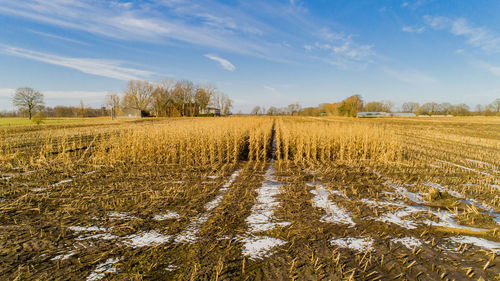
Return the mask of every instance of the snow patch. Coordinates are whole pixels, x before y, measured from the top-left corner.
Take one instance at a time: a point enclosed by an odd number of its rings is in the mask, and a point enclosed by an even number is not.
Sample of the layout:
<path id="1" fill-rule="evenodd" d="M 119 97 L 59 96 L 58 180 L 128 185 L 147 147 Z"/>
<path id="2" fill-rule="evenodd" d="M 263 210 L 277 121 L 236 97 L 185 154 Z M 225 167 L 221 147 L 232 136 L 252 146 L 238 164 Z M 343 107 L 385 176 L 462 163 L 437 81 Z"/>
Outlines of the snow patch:
<path id="1" fill-rule="evenodd" d="M 99 280 L 103 278 L 104 278 L 106 273 L 116 273 L 117 271 L 115 267 L 114 268 L 114 264 L 118 262 L 120 260 L 117 258 L 109 258 L 104 262 L 98 265 L 94 271 L 85 279 L 88 281 L 92 281 Z"/>
<path id="2" fill-rule="evenodd" d="M 264 236 L 259 237 L 248 237 L 241 240 L 245 243 L 243 245 L 243 249 L 242 253 L 246 256 L 248 256 L 252 259 L 262 259 L 271 255 L 272 254 L 271 250 L 275 247 L 283 245 L 287 243 L 287 242 L 280 239 Z"/>
<path id="3" fill-rule="evenodd" d="M 153 216 L 153 220 L 160 221 L 171 219 L 177 219 L 181 218 L 181 214 L 180 216 L 177 212 L 171 211 L 166 212 L 168 213 L 158 214 L 157 214 Z"/>
<path id="4" fill-rule="evenodd" d="M 136 218 L 135 216 L 129 215 L 131 214 L 127 212 L 123 212 L 111 211 L 113 212 L 108 212 L 108 215 L 111 221 L 116 220 L 130 220 Z"/>
<path id="5" fill-rule="evenodd" d="M 328 199 L 328 198 L 331 193 L 321 184 L 316 185 L 316 190 L 311 190 L 310 192 L 315 195 L 312 199 L 314 207 L 323 208 L 326 213 L 321 219 L 322 222 L 334 223 L 341 224 L 345 224 L 354 228 L 355 224 L 350 215 L 345 211 L 336 205 L 335 203 Z"/>
<path id="6" fill-rule="evenodd" d="M 141 232 L 137 234 L 127 235 L 129 236 L 124 237 L 124 242 L 125 244 L 134 248 L 149 246 L 153 246 L 163 244 L 168 242 L 172 240 L 172 235 L 165 235 L 161 234 L 154 230 L 147 232 Z"/>
<path id="7" fill-rule="evenodd" d="M 421 240 L 418 239 L 413 237 L 404 237 L 402 238 L 395 238 L 391 240 L 392 242 L 396 243 L 400 243 L 407 247 L 408 249 L 412 249 L 412 248 L 421 246 L 422 244 Z"/>
<path id="8" fill-rule="evenodd" d="M 337 238 L 339 239 L 334 239 L 330 240 L 330 245 L 335 245 L 339 247 L 352 249 L 358 251 L 366 251 L 366 250 L 371 248 L 373 243 L 373 239 L 371 238 Z"/>
<path id="9" fill-rule="evenodd" d="M 61 254 L 56 256 L 51 259 L 52 261 L 57 260 L 65 260 L 76 254 L 76 251 L 73 250 L 66 254 Z"/>
<path id="10" fill-rule="evenodd" d="M 450 240 L 457 243 L 468 244 L 472 244 L 476 246 L 496 252 L 500 252 L 500 242 L 491 241 L 481 238 L 474 237 L 470 236 L 455 236 L 457 237 L 452 237 L 448 239 Z"/>
<path id="11" fill-rule="evenodd" d="M 73 179 L 64 179 L 66 180 L 62 180 L 52 185 L 54 186 L 58 186 L 63 184 L 68 183 L 73 181 Z"/>

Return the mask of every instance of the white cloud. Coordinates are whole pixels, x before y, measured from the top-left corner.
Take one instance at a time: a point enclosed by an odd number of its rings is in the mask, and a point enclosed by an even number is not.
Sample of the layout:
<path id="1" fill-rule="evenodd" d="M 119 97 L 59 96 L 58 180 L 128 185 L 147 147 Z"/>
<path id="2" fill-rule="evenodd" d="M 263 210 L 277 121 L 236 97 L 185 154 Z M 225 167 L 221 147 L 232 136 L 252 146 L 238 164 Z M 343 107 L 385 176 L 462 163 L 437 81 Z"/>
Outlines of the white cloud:
<path id="1" fill-rule="evenodd" d="M 250 4 L 237 1 L 230 4 L 224 4 L 213 0 L 197 1 L 171 0 L 157 0 L 132 2 L 106 1 L 64 0 L 38 0 L 8 1 L 0 0 L 0 14 L 27 19 L 35 22 L 88 33 L 113 39 L 185 46 L 202 46 L 209 49 L 226 51 L 265 59 L 270 61 L 294 64 L 310 63 L 318 59 L 329 62 L 334 61 L 338 64 L 347 64 L 351 61 L 362 59 L 359 55 L 369 49 L 355 43 L 349 35 L 344 35 L 334 44 L 335 48 L 329 52 L 305 53 L 302 47 L 307 44 L 313 46 L 315 41 L 329 41 L 338 39 L 315 34 L 311 35 L 311 30 L 320 30 L 321 28 L 300 1 L 271 2 L 263 0 L 255 0 Z M 278 21 L 288 28 L 281 28 L 268 22 L 268 18 Z"/>
<path id="2" fill-rule="evenodd" d="M 438 81 L 434 78 L 424 73 L 418 71 L 412 70 L 395 70 L 387 68 L 383 68 L 384 72 L 400 81 L 410 84 L 414 84 L 416 85 L 434 83 Z"/>
<path id="3" fill-rule="evenodd" d="M 225 69 L 232 72 L 233 71 L 237 68 L 232 64 L 232 63 L 225 59 L 211 54 L 205 54 L 204 56 L 212 60 L 217 62 Z"/>
<path id="4" fill-rule="evenodd" d="M 500 37 L 484 27 L 474 27 L 469 24 L 466 19 L 462 18 L 454 19 L 446 18 L 448 17 L 432 16 L 427 15 L 423 18 L 427 25 L 436 30 L 445 30 L 454 35 L 461 36 L 465 38 L 468 44 L 488 52 L 500 52 Z"/>
<path id="5" fill-rule="evenodd" d="M 28 59 L 34 60 L 78 70 L 85 73 L 94 75 L 122 80 L 146 79 L 154 74 L 153 72 L 122 66 L 125 64 L 123 61 L 103 59 L 81 58 L 65 57 L 31 50 L 7 46 L 0 51 L 10 55 Z"/>
<path id="6" fill-rule="evenodd" d="M 402 29 L 402 31 L 412 33 L 423 33 L 425 31 L 425 27 L 421 26 L 423 27 L 409 26 L 404 26 Z"/>
<path id="7" fill-rule="evenodd" d="M 321 38 L 321 41 L 317 41 L 313 46 L 309 45 L 305 46 L 306 51 L 310 52 L 314 50 L 321 52 L 326 52 L 326 54 L 320 54 L 324 61 L 340 67 L 346 67 L 358 63 L 365 63 L 370 61 L 370 57 L 374 55 L 373 45 L 365 45 L 355 42 L 352 35 L 344 35 L 343 33 L 331 32 L 328 28 L 323 28 L 318 33 L 319 38 Z"/>

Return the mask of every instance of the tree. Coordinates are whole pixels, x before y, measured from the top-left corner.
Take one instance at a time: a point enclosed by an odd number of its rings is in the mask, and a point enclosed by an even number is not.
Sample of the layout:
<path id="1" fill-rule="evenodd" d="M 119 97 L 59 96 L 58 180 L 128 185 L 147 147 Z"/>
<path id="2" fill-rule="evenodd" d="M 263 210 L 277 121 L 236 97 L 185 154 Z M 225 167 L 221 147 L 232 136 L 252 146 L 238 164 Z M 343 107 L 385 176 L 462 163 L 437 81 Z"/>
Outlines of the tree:
<path id="1" fill-rule="evenodd" d="M 123 99 L 123 103 L 124 107 L 126 107 L 142 111 L 146 111 L 149 107 L 152 101 L 153 92 L 155 88 L 153 84 L 152 84 L 147 81 L 133 80 L 128 83 Z"/>
<path id="2" fill-rule="evenodd" d="M 498 113 L 499 111 L 500 113 L 500 98 L 499 98 L 495 100 L 490 104 L 490 106 L 492 110 L 493 111 Z"/>
<path id="3" fill-rule="evenodd" d="M 222 115 L 228 115 L 233 105 L 233 101 L 229 98 L 229 96 L 225 94 L 220 92 L 216 92 L 216 93 L 212 95 L 212 98 L 210 102 L 211 105 L 219 109 L 220 109 Z"/>
<path id="4" fill-rule="evenodd" d="M 152 97 L 152 106 L 155 116 L 172 116 L 173 104 L 173 91 L 175 84 L 175 80 L 167 78 L 158 82 L 153 92 Z"/>
<path id="5" fill-rule="evenodd" d="M 115 93 L 108 93 L 105 98 L 106 103 L 107 107 L 111 110 L 111 117 L 113 121 L 116 117 L 117 116 L 120 104 L 120 97 Z"/>
<path id="6" fill-rule="evenodd" d="M 416 113 L 419 108 L 419 103 L 413 102 L 404 102 L 402 106 L 402 112 L 409 113 Z"/>
<path id="7" fill-rule="evenodd" d="M 436 103 L 432 102 L 430 103 L 426 103 L 419 107 L 418 111 L 416 112 L 420 115 L 424 114 L 425 115 L 433 115 L 437 114 L 440 110 L 439 105 Z"/>
<path id="8" fill-rule="evenodd" d="M 43 98 L 43 94 L 31 88 L 25 87 L 27 88 L 18 88 L 13 98 L 13 105 L 19 109 L 20 111 L 27 112 L 30 120 L 31 120 L 34 111 L 38 110 L 43 108 L 44 102 Z"/>
<path id="9" fill-rule="evenodd" d="M 78 110 L 78 115 L 83 118 L 87 116 L 87 109 L 83 101 L 84 100 L 80 100 L 80 104 Z"/>
<path id="10" fill-rule="evenodd" d="M 393 105 L 391 102 L 387 101 L 382 101 L 384 102 L 371 102 L 367 103 L 364 107 L 364 111 L 371 112 L 390 112 Z"/>
<path id="11" fill-rule="evenodd" d="M 470 115 L 470 107 L 465 104 L 460 104 L 455 106 L 454 105 L 452 112 L 451 110 L 451 114 L 455 115 L 456 116 L 465 116 Z"/>
<path id="12" fill-rule="evenodd" d="M 212 96 L 215 92 L 216 90 L 214 86 L 209 84 L 205 84 L 207 85 L 198 85 L 195 91 L 195 95 L 194 98 L 195 102 L 199 107 L 200 109 L 205 110 L 209 104 Z"/>
<path id="13" fill-rule="evenodd" d="M 357 112 L 361 111 L 363 107 L 363 101 L 360 95 L 353 95 L 342 101 L 339 111 L 342 115 L 347 116 L 353 117 L 357 115 Z"/>
<path id="14" fill-rule="evenodd" d="M 255 106 L 250 113 L 252 115 L 259 115 L 261 110 L 261 107 L 259 106 Z"/>

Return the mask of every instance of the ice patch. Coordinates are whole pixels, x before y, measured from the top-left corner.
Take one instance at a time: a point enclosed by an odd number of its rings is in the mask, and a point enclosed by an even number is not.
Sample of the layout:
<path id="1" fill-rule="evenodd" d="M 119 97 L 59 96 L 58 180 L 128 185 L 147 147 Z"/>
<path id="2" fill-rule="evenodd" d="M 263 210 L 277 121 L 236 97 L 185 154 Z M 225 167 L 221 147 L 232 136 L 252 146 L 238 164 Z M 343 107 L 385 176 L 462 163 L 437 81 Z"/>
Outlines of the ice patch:
<path id="1" fill-rule="evenodd" d="M 419 239 L 412 237 L 404 237 L 402 238 L 395 238 L 391 240 L 392 242 L 396 243 L 400 243 L 402 244 L 409 249 L 411 249 L 415 247 L 418 247 L 422 245 L 422 243 Z"/>
<path id="2" fill-rule="evenodd" d="M 422 202 L 422 197 L 418 194 L 411 192 L 410 192 L 404 187 L 406 186 L 410 186 L 412 185 L 408 185 L 396 184 L 389 181 L 387 181 L 383 183 L 383 184 L 392 188 L 395 189 L 398 194 L 418 204 L 421 204 Z"/>
<path id="3" fill-rule="evenodd" d="M 339 239 L 334 239 L 330 240 L 330 245 L 335 245 L 339 247 L 352 249 L 358 251 L 365 251 L 371 248 L 373 243 L 373 239 L 371 238 L 337 238 Z"/>
<path id="4" fill-rule="evenodd" d="M 115 235 L 108 233 L 100 233 L 102 234 L 97 234 L 89 236 L 81 236 L 76 240 L 87 240 L 91 239 L 100 240 L 111 240 L 118 239 L 119 237 Z"/>
<path id="5" fill-rule="evenodd" d="M 403 207 L 407 206 L 403 203 L 399 202 L 380 201 L 369 200 L 369 199 L 364 198 L 360 200 L 360 201 L 368 205 L 378 207 L 394 206 L 399 207 Z"/>
<path id="6" fill-rule="evenodd" d="M 157 215 L 153 216 L 153 220 L 160 221 L 171 219 L 177 219 L 181 218 L 181 214 L 180 216 L 177 212 L 171 211 L 166 212 L 168 213 L 160 214 L 155 214 Z"/>
<path id="7" fill-rule="evenodd" d="M 73 179 L 64 179 L 66 180 L 62 180 L 52 185 L 54 186 L 58 186 L 63 184 L 68 183 L 73 181 Z"/>
<path id="8" fill-rule="evenodd" d="M 202 224 L 203 224 L 207 221 L 209 217 L 209 216 L 210 215 L 207 213 L 200 215 L 191 220 L 190 224 L 186 227 L 186 229 L 176 236 L 175 241 L 177 243 L 192 243 L 196 241 L 197 239 L 198 233 Z"/>
<path id="9" fill-rule="evenodd" d="M 116 220 L 130 220 L 136 218 L 135 216 L 131 216 L 128 212 L 123 212 L 111 211 L 113 212 L 108 212 L 108 215 L 111 221 Z"/>
<path id="10" fill-rule="evenodd" d="M 491 241 L 481 238 L 474 237 L 468 236 L 457 236 L 455 237 L 450 237 L 449 240 L 450 240 L 457 243 L 468 244 L 472 244 L 476 246 L 496 252 L 500 252 L 500 242 Z"/>
<path id="11" fill-rule="evenodd" d="M 34 192 L 41 192 L 47 190 L 47 188 L 32 188 L 31 190 Z"/>
<path id="12" fill-rule="evenodd" d="M 216 175 L 211 175 L 206 178 L 212 179 L 215 179 L 219 177 Z"/>
<path id="13" fill-rule="evenodd" d="M 281 184 L 274 179 L 273 168 L 272 170 L 272 163 L 266 175 L 266 179 L 258 190 L 257 202 L 253 207 L 252 205 L 251 214 L 245 219 L 251 232 L 255 233 L 256 232 L 268 231 L 278 226 L 285 226 L 291 224 L 288 222 L 279 222 L 273 221 L 274 209 L 279 206 L 279 203 L 274 196 L 281 194 Z"/>
<path id="14" fill-rule="evenodd" d="M 69 229 L 76 232 L 103 232 L 107 231 L 107 229 L 102 227 L 94 226 L 87 227 L 79 226 L 69 226 L 68 229 Z"/>
<path id="15" fill-rule="evenodd" d="M 65 260 L 76 254 L 76 251 L 73 250 L 68 253 L 63 255 L 63 254 L 56 256 L 51 259 L 52 261 L 57 260 Z"/>
<path id="16" fill-rule="evenodd" d="M 248 256 L 252 259 L 262 259 L 271 255 L 271 250 L 275 247 L 283 245 L 287 243 L 287 242 L 280 239 L 264 236 L 259 237 L 249 237 L 242 239 L 243 243 L 244 241 L 242 253 L 246 256 Z"/>
<path id="17" fill-rule="evenodd" d="M 99 280 L 103 278 L 104 278 L 106 273 L 116 273 L 117 271 L 115 267 L 114 268 L 114 264 L 118 262 L 120 260 L 117 258 L 109 258 L 104 262 L 98 265 L 94 271 L 85 279 L 88 281 L 92 281 Z"/>
<path id="18" fill-rule="evenodd" d="M 401 227 L 408 229 L 413 229 L 417 228 L 417 226 L 415 222 L 411 220 L 405 219 L 402 218 L 409 215 L 410 215 L 414 213 L 425 211 L 421 208 L 412 206 L 407 206 L 405 209 L 394 212 L 390 212 L 385 214 L 380 217 L 374 218 L 374 220 L 379 221 L 386 223 L 392 223 Z"/>
<path id="19" fill-rule="evenodd" d="M 323 208 L 326 213 L 320 220 L 323 222 L 342 224 L 346 224 L 350 227 L 356 226 L 352 219 L 350 215 L 345 211 L 339 207 L 333 202 L 328 199 L 330 193 L 322 184 L 316 185 L 316 190 L 311 190 L 310 192 L 315 195 L 312 199 L 314 207 Z"/>
<path id="20" fill-rule="evenodd" d="M 149 246 L 153 246 L 163 244 L 168 242 L 172 240 L 172 235 L 165 235 L 161 234 L 154 230 L 147 232 L 141 232 L 138 234 L 134 234 L 124 237 L 124 243 L 134 248 Z"/>

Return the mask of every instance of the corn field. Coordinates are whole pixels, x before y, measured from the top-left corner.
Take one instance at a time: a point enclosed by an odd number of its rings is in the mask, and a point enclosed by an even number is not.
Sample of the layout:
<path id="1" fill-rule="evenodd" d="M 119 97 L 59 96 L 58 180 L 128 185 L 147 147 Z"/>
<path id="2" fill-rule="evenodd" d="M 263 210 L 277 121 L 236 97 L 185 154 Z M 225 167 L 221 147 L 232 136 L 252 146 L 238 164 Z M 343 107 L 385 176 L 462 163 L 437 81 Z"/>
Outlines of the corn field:
<path id="1" fill-rule="evenodd" d="M 495 117 L 433 118 L 390 118 L 376 119 L 250 116 L 218 118 L 178 118 L 108 121 L 66 125 L 46 125 L 0 129 L 0 279 L 5 280 L 369 280 L 495 280 L 500 276 L 498 265 L 500 246 L 500 119 Z"/>

